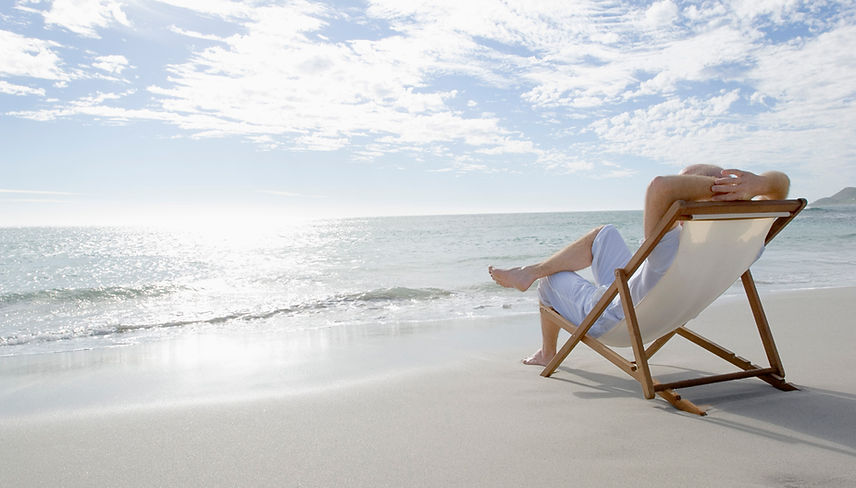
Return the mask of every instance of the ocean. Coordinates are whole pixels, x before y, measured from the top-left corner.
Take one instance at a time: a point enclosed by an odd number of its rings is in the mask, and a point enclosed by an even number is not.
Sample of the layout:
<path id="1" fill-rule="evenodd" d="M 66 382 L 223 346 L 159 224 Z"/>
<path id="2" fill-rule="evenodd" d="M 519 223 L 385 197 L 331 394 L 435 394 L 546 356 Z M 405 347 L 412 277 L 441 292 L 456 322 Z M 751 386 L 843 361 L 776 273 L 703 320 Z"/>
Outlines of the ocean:
<path id="1" fill-rule="evenodd" d="M 465 328 L 467 320 L 537 313 L 536 288 L 524 293 L 495 286 L 487 272 L 488 264 L 503 267 L 533 263 L 548 256 L 594 226 L 613 222 L 634 249 L 642 238 L 641 211 L 588 212 L 360 218 L 306 222 L 279 227 L 179 229 L 70 227 L 0 228 L 0 357 L 114 347 L 208 331 L 295 333 L 331 327 L 385 335 L 418 328 L 428 323 L 453 320 Z M 752 270 L 761 292 L 856 285 L 856 207 L 807 208 L 769 247 Z M 740 292 L 735 285 L 728 293 Z"/>

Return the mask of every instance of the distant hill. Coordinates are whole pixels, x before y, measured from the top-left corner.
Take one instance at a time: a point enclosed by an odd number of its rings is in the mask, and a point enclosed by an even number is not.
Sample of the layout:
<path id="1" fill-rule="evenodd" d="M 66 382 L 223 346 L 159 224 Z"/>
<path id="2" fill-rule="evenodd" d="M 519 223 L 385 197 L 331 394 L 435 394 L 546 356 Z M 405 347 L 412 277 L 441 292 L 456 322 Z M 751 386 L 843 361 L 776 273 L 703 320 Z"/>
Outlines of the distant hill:
<path id="1" fill-rule="evenodd" d="M 822 198 L 812 203 L 811 206 L 826 206 L 849 205 L 856 205 L 856 187 L 847 187 L 830 197 Z"/>

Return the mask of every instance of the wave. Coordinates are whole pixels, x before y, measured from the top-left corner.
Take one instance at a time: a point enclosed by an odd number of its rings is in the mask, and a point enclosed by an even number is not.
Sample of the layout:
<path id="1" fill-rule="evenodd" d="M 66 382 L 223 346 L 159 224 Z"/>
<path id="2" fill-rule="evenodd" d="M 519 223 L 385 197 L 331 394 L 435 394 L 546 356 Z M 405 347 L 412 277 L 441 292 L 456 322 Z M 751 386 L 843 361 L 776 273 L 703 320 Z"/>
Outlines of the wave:
<path id="1" fill-rule="evenodd" d="M 771 285 L 769 286 L 778 285 L 784 285 L 789 286 L 793 285 L 808 284 L 816 282 L 816 280 L 806 277 L 784 276 L 780 278 L 760 279 L 762 278 L 752 277 L 756 285 L 760 286 Z M 739 281 L 733 285 L 742 290 L 742 286 Z"/>
<path id="2" fill-rule="evenodd" d="M 814 214 L 824 214 L 828 213 L 841 214 L 851 214 L 856 212 L 856 205 L 852 204 L 846 204 L 844 205 L 813 206 L 810 205 L 803 210 L 803 213 Z"/>
<path id="3" fill-rule="evenodd" d="M 802 213 L 811 220 L 827 221 L 841 219 L 851 220 L 856 214 L 856 205 L 848 205 L 846 206 L 812 207 L 807 207 Z M 800 219 L 799 215 L 796 219 Z"/>
<path id="4" fill-rule="evenodd" d="M 427 288 L 417 289 L 402 287 L 376 289 L 359 293 L 337 294 L 332 296 L 283 307 L 266 310 L 246 311 L 238 311 L 212 316 L 190 319 L 136 324 L 122 323 L 98 327 L 80 327 L 46 331 L 33 334 L 14 335 L 0 338 L 0 347 L 53 342 L 154 330 L 196 326 L 214 325 L 237 321 L 249 322 L 270 319 L 275 317 L 314 314 L 341 308 L 347 309 L 358 308 L 379 308 L 403 302 L 419 303 L 441 299 L 453 296 L 454 292 L 436 288 Z M 113 291 L 77 290 L 79 295 L 87 296 L 91 294 L 100 297 L 111 293 L 120 298 L 127 295 L 128 289 L 121 288 Z M 132 293 L 129 297 L 138 297 L 140 293 Z M 29 295 L 52 292 L 35 292 Z M 63 290 L 69 292 L 75 290 Z"/>
<path id="5" fill-rule="evenodd" d="M 825 212 L 844 211 L 852 211 L 856 210 L 856 204 L 846 203 L 848 204 L 839 204 L 823 205 L 817 206 L 814 204 L 810 204 L 802 211 L 807 212 L 814 212 L 821 213 Z"/>
<path id="6" fill-rule="evenodd" d="M 432 300 L 447 297 L 453 295 L 452 291 L 436 288 L 427 288 L 415 289 L 403 287 L 394 287 L 390 288 L 378 289 L 367 292 L 339 295 L 335 298 L 343 302 L 365 302 L 388 301 L 427 300 Z"/>
<path id="7" fill-rule="evenodd" d="M 46 302 L 90 302 L 127 300 L 139 298 L 148 298 L 169 295 L 179 288 L 175 286 L 149 285 L 144 285 L 139 287 L 125 287 L 119 286 L 87 288 L 50 289 L 19 293 L 12 293 L 0 295 L 0 307 L 23 303 Z"/>

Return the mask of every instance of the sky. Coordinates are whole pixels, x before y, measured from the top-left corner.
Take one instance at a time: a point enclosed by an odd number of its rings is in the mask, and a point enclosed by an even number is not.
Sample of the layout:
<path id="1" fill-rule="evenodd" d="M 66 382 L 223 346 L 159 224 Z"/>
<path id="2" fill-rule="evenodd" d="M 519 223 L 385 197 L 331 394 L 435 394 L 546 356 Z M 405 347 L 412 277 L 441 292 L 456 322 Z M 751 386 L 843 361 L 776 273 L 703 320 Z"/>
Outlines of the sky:
<path id="1" fill-rule="evenodd" d="M 791 196 L 817 200 L 856 183 L 856 4 L 853 0 L 544 1 L 452 0 L 287 1 L 171 0 L 7 0 L 0 5 L 0 225 L 60 225 L 174 222 L 241 222 L 360 216 L 640 209 L 646 184 L 654 175 L 674 173 L 687 164 L 708 163 L 760 172 L 779 169 L 792 177 Z"/>

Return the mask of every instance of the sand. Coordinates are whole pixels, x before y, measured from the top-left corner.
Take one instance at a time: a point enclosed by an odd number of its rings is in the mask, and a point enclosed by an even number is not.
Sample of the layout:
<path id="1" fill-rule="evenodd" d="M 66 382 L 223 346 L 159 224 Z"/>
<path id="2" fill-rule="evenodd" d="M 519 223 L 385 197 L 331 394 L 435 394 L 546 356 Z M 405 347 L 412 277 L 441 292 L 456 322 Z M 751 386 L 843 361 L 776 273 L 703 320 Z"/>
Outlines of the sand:
<path id="1" fill-rule="evenodd" d="M 278 486 L 293 487 L 476 486 L 495 487 L 554 484 L 568 486 L 856 486 L 856 376 L 850 370 L 856 336 L 853 317 L 856 288 L 787 292 L 762 296 L 788 377 L 801 391 L 781 392 L 754 378 L 681 391 L 688 398 L 711 409 L 705 418 L 676 411 L 661 399 L 643 400 L 638 384 L 582 345 L 550 380 L 538 376 L 539 369 L 519 364 L 519 358 L 534 351 L 538 338 L 537 314 L 531 312 L 502 319 L 432 324 L 378 335 L 357 331 L 319 332 L 295 346 L 293 337 L 255 333 L 239 338 L 207 333 L 195 337 L 105 350 L 0 359 L 0 486 Z M 691 327 L 760 364 L 763 360 L 745 300 L 725 297 L 701 315 Z M 692 371 L 729 371 L 722 361 L 679 339 L 655 356 L 653 372 L 668 380 Z"/>

